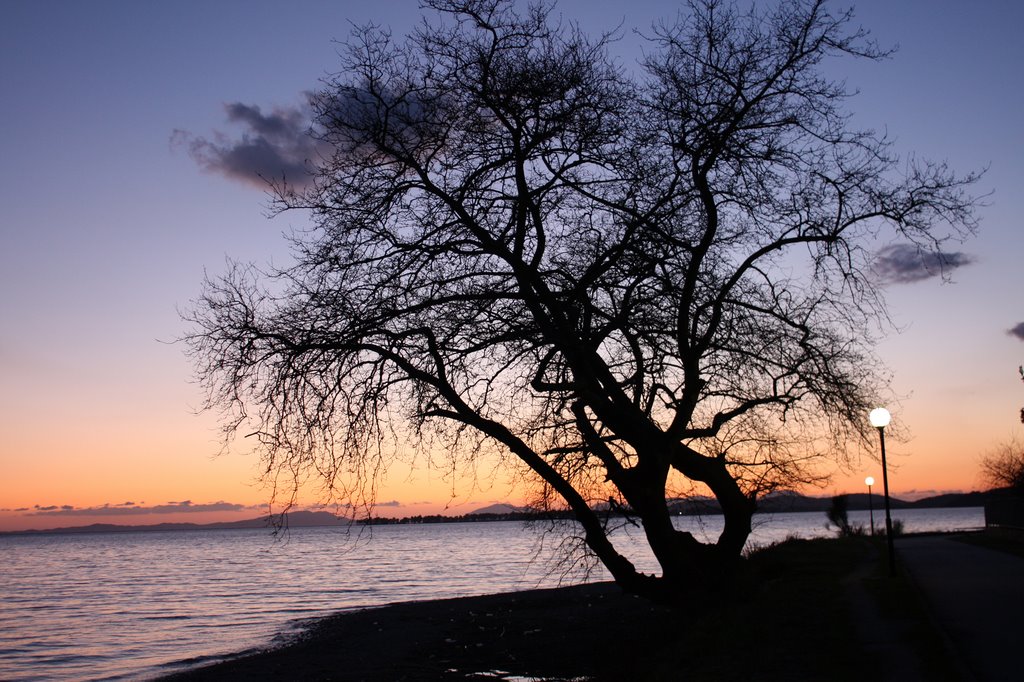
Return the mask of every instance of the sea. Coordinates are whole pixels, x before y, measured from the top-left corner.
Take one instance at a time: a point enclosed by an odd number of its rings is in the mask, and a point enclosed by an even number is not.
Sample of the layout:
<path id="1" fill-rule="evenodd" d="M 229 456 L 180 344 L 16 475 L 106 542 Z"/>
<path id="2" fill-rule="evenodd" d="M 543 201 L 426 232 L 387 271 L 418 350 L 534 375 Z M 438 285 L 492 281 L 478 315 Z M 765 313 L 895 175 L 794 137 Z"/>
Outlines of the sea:
<path id="1" fill-rule="evenodd" d="M 0 680 L 149 680 L 243 652 L 284 644 L 315 619 L 336 612 L 398 602 L 496 593 L 611 579 L 603 569 L 579 560 L 575 525 L 511 521 L 373 526 L 296 528 L 284 533 L 255 529 L 0 535 Z M 822 512 L 757 514 L 748 547 L 766 546 L 790 537 L 812 538 L 833 535 Z M 902 522 L 906 533 L 974 530 L 984 527 L 983 508 L 893 510 L 893 519 Z M 615 532 L 615 542 L 645 573 L 658 570 L 637 529 L 627 526 Z M 721 515 L 677 517 L 677 527 L 711 540 L 722 530 Z M 869 526 L 869 512 L 852 511 L 850 522 Z M 875 527 L 882 528 L 882 514 L 875 511 Z"/>

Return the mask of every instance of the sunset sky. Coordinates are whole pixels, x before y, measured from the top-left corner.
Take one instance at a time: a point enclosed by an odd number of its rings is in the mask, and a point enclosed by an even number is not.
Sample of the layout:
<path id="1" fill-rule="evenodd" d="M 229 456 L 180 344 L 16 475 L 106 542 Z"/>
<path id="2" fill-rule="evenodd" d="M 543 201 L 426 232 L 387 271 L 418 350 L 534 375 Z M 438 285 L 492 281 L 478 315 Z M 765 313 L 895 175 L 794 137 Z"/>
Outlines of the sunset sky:
<path id="1" fill-rule="evenodd" d="M 194 414 L 202 398 L 180 344 L 169 343 L 186 331 L 178 313 L 198 294 L 204 271 L 222 273 L 226 256 L 255 263 L 288 258 L 281 232 L 304 223 L 299 213 L 267 219 L 267 198 L 243 155 L 226 155 L 243 141 L 302 154 L 291 115 L 337 62 L 335 40 L 344 40 L 353 24 L 376 21 L 403 35 L 420 16 L 416 1 L 146 3 L 124 0 L 87 2 L 17 1 L 4 3 L 0 31 L 0 436 L 0 530 L 78 525 L 99 521 L 137 524 L 171 520 L 205 521 L 255 516 L 263 510 L 267 492 L 255 485 L 256 463 L 243 449 L 220 457 L 215 417 Z M 907 270 L 886 288 L 895 330 L 878 348 L 902 400 L 889 408 L 909 438 L 889 442 L 891 490 L 896 496 L 981 488 L 978 458 L 998 444 L 1024 435 L 1018 416 L 1024 392 L 1016 367 L 1024 361 L 1024 270 L 1021 266 L 1024 204 L 1024 79 L 1023 4 L 1012 0 L 905 0 L 857 1 L 857 19 L 885 46 L 900 45 L 895 57 L 882 63 L 836 62 L 831 72 L 862 92 L 849 106 L 860 126 L 887 129 L 901 151 L 946 161 L 961 172 L 989 168 L 977 191 L 990 194 L 978 237 L 951 248 L 959 255 L 951 284 Z M 463 513 L 512 495 L 500 478 L 490 489 L 457 495 L 441 471 L 395 471 L 380 494 L 381 514 Z M 674 2 L 571 0 L 559 3 L 560 12 L 593 31 L 622 24 L 623 39 L 616 45 L 627 65 L 640 54 L 634 32 L 676 12 Z M 864 459 L 850 471 L 837 471 L 831 486 L 814 494 L 861 491 L 865 475 L 881 476 L 878 464 Z"/>

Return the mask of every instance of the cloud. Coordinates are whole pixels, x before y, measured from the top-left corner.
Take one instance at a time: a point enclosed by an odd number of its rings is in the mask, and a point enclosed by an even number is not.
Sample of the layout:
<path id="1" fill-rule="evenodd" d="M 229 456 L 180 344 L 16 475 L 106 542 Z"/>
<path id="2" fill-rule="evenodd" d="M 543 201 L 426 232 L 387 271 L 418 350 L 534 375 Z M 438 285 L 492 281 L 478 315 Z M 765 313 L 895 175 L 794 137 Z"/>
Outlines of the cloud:
<path id="1" fill-rule="evenodd" d="M 1024 341 L 1024 321 L 1016 325 L 1012 328 L 1006 331 L 1008 334 L 1017 338 Z"/>
<path id="2" fill-rule="evenodd" d="M 175 130 L 171 137 L 172 148 L 185 147 L 193 160 L 205 170 L 265 189 L 268 181 L 286 180 L 291 185 L 302 187 L 312 180 L 308 170 L 308 162 L 317 156 L 317 142 L 309 133 L 313 110 L 306 104 L 295 107 L 275 107 L 268 113 L 264 113 L 259 106 L 234 102 L 225 105 L 227 120 L 244 128 L 240 136 L 233 138 L 216 130 L 209 139 L 183 130 Z"/>
<path id="3" fill-rule="evenodd" d="M 86 507 L 77 507 L 70 505 L 52 505 L 44 506 L 36 505 L 29 514 L 33 516 L 129 516 L 176 513 L 241 511 L 256 508 L 256 507 L 221 501 L 203 504 L 196 504 L 188 500 L 180 502 L 170 502 L 161 505 L 143 506 L 128 502 L 119 504 L 105 504 L 100 506 Z"/>
<path id="4" fill-rule="evenodd" d="M 443 96 L 424 96 L 415 90 L 398 92 L 371 92 L 362 88 L 343 87 L 329 94 L 303 93 L 304 102 L 297 106 L 272 108 L 267 114 L 257 105 L 234 102 L 225 105 L 227 121 L 242 128 L 240 135 L 232 136 L 216 130 L 207 138 L 177 128 L 171 135 L 171 148 L 184 147 L 195 162 L 204 169 L 263 189 L 267 189 L 267 181 L 285 181 L 296 189 L 307 187 L 313 182 L 313 164 L 338 152 L 336 145 L 347 147 L 347 153 L 358 154 L 362 144 L 385 133 L 394 144 L 410 148 L 424 144 L 436 148 L 442 147 L 453 103 Z M 317 139 L 311 132 L 318 127 L 312 103 L 313 98 L 319 98 L 317 106 L 324 118 L 347 132 L 336 136 L 331 144 Z"/>
<path id="5" fill-rule="evenodd" d="M 375 503 L 375 506 L 382 507 L 399 507 L 403 504 L 396 500 L 390 500 L 392 501 L 380 502 Z"/>
<path id="6" fill-rule="evenodd" d="M 894 493 L 894 496 L 902 500 L 909 501 L 916 501 L 924 498 L 950 494 L 961 494 L 965 492 L 963 489 L 912 489 L 902 492 Z"/>
<path id="7" fill-rule="evenodd" d="M 976 260 L 964 252 L 934 252 L 924 251 L 910 244 L 893 244 L 882 249 L 877 253 L 873 266 L 875 272 L 884 283 L 901 284 L 919 281 L 937 276 L 945 276 L 953 270 L 972 263 Z"/>

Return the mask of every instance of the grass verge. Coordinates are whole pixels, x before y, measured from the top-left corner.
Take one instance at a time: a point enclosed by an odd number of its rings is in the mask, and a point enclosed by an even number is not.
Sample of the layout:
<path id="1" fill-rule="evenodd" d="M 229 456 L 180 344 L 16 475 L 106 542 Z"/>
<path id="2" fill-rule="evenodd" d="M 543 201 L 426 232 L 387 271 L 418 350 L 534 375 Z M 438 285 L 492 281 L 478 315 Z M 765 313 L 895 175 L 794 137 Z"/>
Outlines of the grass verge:
<path id="1" fill-rule="evenodd" d="M 735 680 L 767 682 L 797 679 L 847 681 L 877 679 L 884 665 L 899 665 L 922 678 L 943 682 L 959 679 L 942 638 L 934 627 L 918 592 L 905 574 L 889 577 L 883 542 L 863 537 L 834 539 L 792 540 L 755 552 L 748 561 L 747 590 L 687 622 L 671 649 L 660 652 L 650 680 Z M 868 599 L 871 603 L 852 610 L 852 598 Z M 875 638 L 869 645 L 862 640 L 865 630 Z M 864 589 L 851 589 L 852 580 Z"/>
<path id="2" fill-rule="evenodd" d="M 989 528 L 982 532 L 957 535 L 953 538 L 958 541 L 1024 557 L 1024 530 L 1008 528 L 1004 529 L 998 528 Z"/>
<path id="3" fill-rule="evenodd" d="M 687 623 L 674 651 L 665 654 L 661 665 L 651 678 L 659 680 L 792 680 L 797 679 L 862 680 L 866 674 L 854 627 L 844 601 L 843 579 L 854 571 L 864 558 L 866 549 L 858 539 L 793 540 L 758 551 L 747 562 L 747 589 L 730 600 L 700 615 Z"/>

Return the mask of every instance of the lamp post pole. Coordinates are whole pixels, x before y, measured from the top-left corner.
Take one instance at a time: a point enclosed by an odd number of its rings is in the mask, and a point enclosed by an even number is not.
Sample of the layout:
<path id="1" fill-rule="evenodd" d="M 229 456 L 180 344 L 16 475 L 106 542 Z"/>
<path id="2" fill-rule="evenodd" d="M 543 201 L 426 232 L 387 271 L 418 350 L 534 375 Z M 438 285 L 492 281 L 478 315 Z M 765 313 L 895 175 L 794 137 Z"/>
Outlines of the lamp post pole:
<path id="1" fill-rule="evenodd" d="M 886 529 L 889 572 L 890 576 L 894 577 L 896 573 L 895 568 L 895 557 L 888 482 L 884 432 L 886 426 L 890 423 L 891 415 L 885 408 L 880 407 L 871 411 L 869 418 L 871 425 L 878 429 L 880 439 L 883 474 L 883 485 Z"/>
<path id="2" fill-rule="evenodd" d="M 875 529 L 873 515 L 873 508 L 872 487 L 874 483 L 873 477 L 869 476 L 865 480 L 865 484 L 867 485 L 868 489 L 869 515 L 871 536 L 875 537 Z"/>

